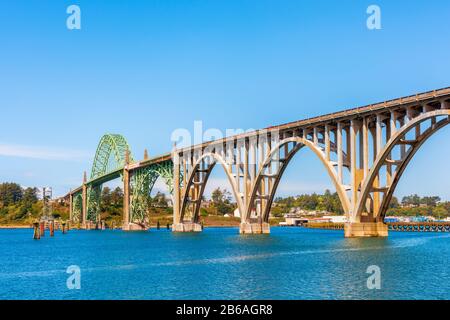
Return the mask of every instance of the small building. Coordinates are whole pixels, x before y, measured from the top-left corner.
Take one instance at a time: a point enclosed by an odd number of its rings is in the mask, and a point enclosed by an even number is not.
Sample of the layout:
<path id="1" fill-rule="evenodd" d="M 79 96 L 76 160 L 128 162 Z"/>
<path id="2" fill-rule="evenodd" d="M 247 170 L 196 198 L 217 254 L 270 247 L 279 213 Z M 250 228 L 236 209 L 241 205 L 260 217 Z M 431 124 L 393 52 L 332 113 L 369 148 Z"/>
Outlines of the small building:
<path id="1" fill-rule="evenodd" d="M 309 222 L 307 218 L 295 217 L 286 217 L 285 220 L 285 225 L 288 226 L 299 226 Z"/>
<path id="2" fill-rule="evenodd" d="M 348 221 L 347 217 L 344 215 L 339 215 L 337 216 L 323 216 L 323 219 L 328 219 L 333 223 L 347 223 Z"/>
<path id="3" fill-rule="evenodd" d="M 308 223 L 312 224 L 313 223 L 330 223 L 332 222 L 331 218 L 327 218 L 323 217 L 324 218 L 312 218 L 308 220 Z"/>
<path id="4" fill-rule="evenodd" d="M 239 210 L 238 208 L 234 210 L 234 217 L 239 218 L 241 218 L 241 215 Z M 256 212 L 257 211 L 253 210 L 252 209 L 251 218 L 257 218 Z"/>

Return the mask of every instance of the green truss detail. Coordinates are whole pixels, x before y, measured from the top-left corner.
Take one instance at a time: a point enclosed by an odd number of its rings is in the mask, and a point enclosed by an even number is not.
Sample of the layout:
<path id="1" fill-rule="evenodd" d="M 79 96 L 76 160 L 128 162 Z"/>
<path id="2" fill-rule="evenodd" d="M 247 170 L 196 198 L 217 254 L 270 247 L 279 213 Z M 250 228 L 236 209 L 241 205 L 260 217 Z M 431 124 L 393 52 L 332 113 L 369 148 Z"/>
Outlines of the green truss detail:
<path id="1" fill-rule="evenodd" d="M 170 193 L 173 194 L 173 164 L 171 160 L 166 162 L 136 170 L 132 173 L 130 183 L 131 190 L 130 221 L 136 223 L 146 223 L 147 211 L 150 194 L 155 184 L 156 180 L 160 177 L 164 180 Z M 134 162 L 131 153 L 129 145 L 123 136 L 115 134 L 108 134 L 103 136 L 97 149 L 91 173 L 91 180 L 95 180 L 122 169 L 126 166 L 128 152 L 130 163 Z M 99 216 L 101 200 L 102 184 L 88 186 L 87 195 L 87 220 L 96 222 L 99 221 Z M 74 206 L 74 221 L 76 215 L 81 222 L 81 211 L 82 202 L 81 195 L 77 196 L 73 201 L 77 203 Z M 75 214 L 75 210 L 79 210 L 79 212 Z"/>
<path id="2" fill-rule="evenodd" d="M 89 187 L 87 191 L 87 220 L 95 222 L 99 221 L 99 217 L 100 207 L 101 197 L 102 187 L 100 184 L 99 186 Z"/>
<path id="3" fill-rule="evenodd" d="M 91 173 L 91 180 L 100 177 L 124 167 L 126 163 L 126 156 L 127 152 L 130 152 L 130 162 L 134 162 L 131 155 L 131 150 L 127 142 L 123 136 L 115 134 L 108 134 L 103 136 L 98 146 L 94 161 L 93 167 Z"/>
<path id="4" fill-rule="evenodd" d="M 173 194 L 173 188 L 172 184 L 173 180 L 173 165 L 171 161 L 167 161 L 167 162 L 136 170 L 131 177 L 131 189 L 130 222 L 136 223 L 145 224 L 147 216 L 147 210 L 151 192 L 158 178 L 161 177 L 166 184 L 170 193 Z"/>
<path id="5" fill-rule="evenodd" d="M 91 173 L 91 180 L 104 176 L 110 173 L 122 169 L 126 164 L 127 152 L 129 155 L 129 161 L 134 162 L 131 154 L 131 150 L 126 140 L 123 136 L 116 134 L 106 134 L 101 139 L 97 149 Z M 87 208 L 87 220 L 94 221 L 98 221 L 99 219 L 102 185 L 88 187 Z"/>
<path id="6" fill-rule="evenodd" d="M 72 217 L 72 222 L 77 223 L 81 222 L 82 206 L 82 195 L 83 194 L 79 193 L 75 195 L 73 200 Z"/>

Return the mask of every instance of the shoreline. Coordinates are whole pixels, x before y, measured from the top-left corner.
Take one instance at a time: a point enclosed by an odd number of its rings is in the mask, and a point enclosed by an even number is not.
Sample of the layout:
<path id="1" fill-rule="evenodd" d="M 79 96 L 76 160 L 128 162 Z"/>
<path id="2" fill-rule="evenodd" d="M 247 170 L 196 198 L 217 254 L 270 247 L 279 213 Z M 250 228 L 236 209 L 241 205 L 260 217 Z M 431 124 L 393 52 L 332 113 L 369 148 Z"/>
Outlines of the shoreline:
<path id="1" fill-rule="evenodd" d="M 25 225 L 0 225 L 0 229 L 31 229 L 34 227 L 27 225 L 29 226 Z"/>

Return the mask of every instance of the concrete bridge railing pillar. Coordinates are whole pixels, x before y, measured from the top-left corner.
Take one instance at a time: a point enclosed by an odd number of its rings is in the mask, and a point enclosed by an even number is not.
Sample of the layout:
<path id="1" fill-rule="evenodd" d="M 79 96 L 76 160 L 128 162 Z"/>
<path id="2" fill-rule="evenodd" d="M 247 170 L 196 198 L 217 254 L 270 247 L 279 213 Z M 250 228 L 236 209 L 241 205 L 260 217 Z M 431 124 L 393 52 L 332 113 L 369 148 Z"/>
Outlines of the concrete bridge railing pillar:
<path id="1" fill-rule="evenodd" d="M 179 155 L 176 151 L 176 146 L 174 146 L 174 148 L 172 156 L 174 168 L 173 170 L 174 174 L 173 181 L 174 186 L 173 189 L 173 224 L 174 226 L 180 223 L 180 159 Z"/>
<path id="2" fill-rule="evenodd" d="M 87 217 L 87 175 L 85 171 L 84 173 L 82 191 L 82 200 L 81 227 L 82 229 L 86 229 Z"/>
<path id="3" fill-rule="evenodd" d="M 123 206 L 123 229 L 126 230 L 128 229 L 128 225 L 130 224 L 130 175 L 129 171 L 127 167 L 125 167 L 123 173 L 123 181 L 124 185 L 123 189 L 124 191 Z"/>
<path id="4" fill-rule="evenodd" d="M 72 221 L 73 221 L 73 197 L 72 190 L 70 190 L 69 197 L 69 220 Z"/>

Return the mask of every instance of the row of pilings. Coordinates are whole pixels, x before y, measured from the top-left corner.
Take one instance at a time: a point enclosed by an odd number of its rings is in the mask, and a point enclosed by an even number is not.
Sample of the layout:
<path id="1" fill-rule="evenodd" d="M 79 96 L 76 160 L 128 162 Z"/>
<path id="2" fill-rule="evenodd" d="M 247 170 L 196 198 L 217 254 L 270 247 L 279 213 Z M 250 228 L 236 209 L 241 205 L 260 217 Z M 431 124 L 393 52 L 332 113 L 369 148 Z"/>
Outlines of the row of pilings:
<path id="1" fill-rule="evenodd" d="M 70 223 L 68 222 L 56 222 L 52 220 L 53 221 L 37 221 L 33 223 L 33 239 L 38 240 L 45 236 L 47 229 L 49 232 L 50 237 L 54 237 L 55 233 L 56 232 L 54 231 L 59 229 L 62 233 L 62 234 L 66 234 L 70 228 Z"/>
<path id="2" fill-rule="evenodd" d="M 62 234 L 67 234 L 67 232 L 73 228 L 75 229 L 94 230 L 106 230 L 107 228 L 105 221 L 99 221 L 97 224 L 91 221 L 87 221 L 83 226 L 77 225 L 72 226 L 69 221 L 65 222 L 53 221 L 37 221 L 33 223 L 33 239 L 39 240 L 46 235 L 46 231 L 50 232 L 49 233 L 50 237 L 54 237 L 56 230 L 60 230 Z M 159 220 L 156 226 L 157 231 L 163 228 Z M 171 224 L 166 224 L 168 225 L 164 226 L 167 230 L 171 230 Z M 109 225 L 109 229 L 116 229 L 114 224 L 110 226 Z"/>

